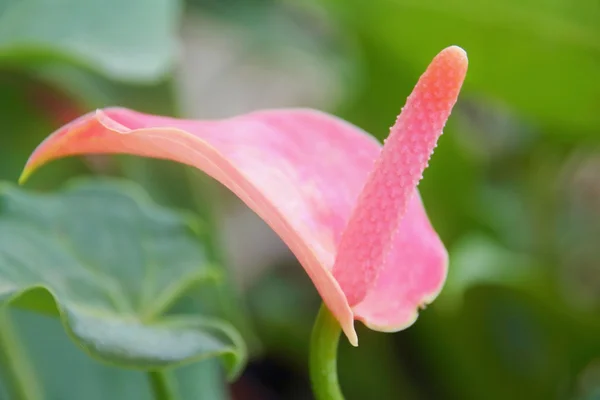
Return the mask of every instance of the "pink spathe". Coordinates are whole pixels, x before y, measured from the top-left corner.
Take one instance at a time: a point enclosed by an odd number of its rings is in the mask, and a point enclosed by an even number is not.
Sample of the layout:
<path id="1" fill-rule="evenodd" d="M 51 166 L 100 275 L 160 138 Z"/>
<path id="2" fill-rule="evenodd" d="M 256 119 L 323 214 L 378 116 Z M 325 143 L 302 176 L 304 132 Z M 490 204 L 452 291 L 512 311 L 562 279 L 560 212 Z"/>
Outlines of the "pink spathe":
<path id="1" fill-rule="evenodd" d="M 259 111 L 227 119 L 207 121 L 185 120 L 149 115 L 122 108 L 109 108 L 82 116 L 52 134 L 34 152 L 26 165 L 23 178 L 50 160 L 73 155 L 118 153 L 173 160 L 196 167 L 225 185 L 271 226 L 290 248 L 307 272 L 327 306 L 336 317 L 351 343 L 358 344 L 353 321 L 359 319 L 374 330 L 396 331 L 413 324 L 418 308 L 432 301 L 441 289 L 447 272 L 447 256 L 445 248 L 429 222 L 416 188 L 437 140 L 456 100 L 467 70 L 467 59 L 463 49 L 452 46 L 437 55 L 415 88 L 383 147 L 367 133 L 352 125 L 331 115 L 308 109 L 286 109 Z"/>

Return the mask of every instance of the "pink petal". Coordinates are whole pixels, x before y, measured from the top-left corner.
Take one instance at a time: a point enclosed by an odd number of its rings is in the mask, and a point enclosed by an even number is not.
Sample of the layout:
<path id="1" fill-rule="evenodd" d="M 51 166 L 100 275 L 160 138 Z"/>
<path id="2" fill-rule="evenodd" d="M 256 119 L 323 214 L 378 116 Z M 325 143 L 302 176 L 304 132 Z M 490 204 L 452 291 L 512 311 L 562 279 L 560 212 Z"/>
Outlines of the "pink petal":
<path id="1" fill-rule="evenodd" d="M 384 147 L 360 195 L 338 247 L 333 273 L 352 306 L 361 305 L 354 310 L 368 324 L 387 330 L 387 321 L 395 327 L 409 325 L 414 320 L 416 307 L 433 299 L 441 287 L 446 275 L 446 263 L 445 250 L 428 224 L 426 215 L 417 216 L 422 209 L 420 202 L 411 201 L 418 183 L 459 94 L 467 69 L 467 58 L 465 52 L 457 47 L 449 47 L 437 55 L 420 79 L 392 129 Z"/>
<path id="2" fill-rule="evenodd" d="M 347 298 L 355 308 L 356 317 L 381 330 L 388 330 L 406 323 L 414 314 L 416 306 L 428 300 L 438 292 L 446 270 L 446 260 L 441 258 L 445 250 L 431 227 L 414 188 L 419 172 L 404 170 L 397 176 L 387 172 L 396 161 L 395 156 L 407 146 L 422 153 L 431 146 L 431 139 L 423 139 L 413 146 L 402 131 L 433 129 L 448 116 L 449 109 L 432 110 L 439 102 L 422 100 L 426 84 L 432 87 L 426 91 L 437 99 L 442 91 L 455 88 L 446 82 L 462 82 L 462 76 L 449 77 L 440 73 L 444 66 L 460 75 L 461 53 L 451 49 L 441 53 L 425 75 L 433 78 L 422 79 L 407 106 L 408 117 L 401 116 L 381 157 L 379 144 L 363 131 L 335 117 L 313 110 L 275 110 L 256 112 L 228 119 L 211 121 L 194 121 L 142 114 L 131 110 L 115 108 L 85 115 L 63 127 L 44 141 L 31 156 L 23 174 L 23 180 L 37 168 L 51 160 L 72 155 L 122 153 L 172 160 L 194 166 L 216 179 L 237 195 L 272 227 L 292 250 L 311 278 L 327 306 L 339 321 L 351 343 L 358 343 L 353 324 L 354 315 Z M 352 263 L 335 266 L 335 275 L 341 279 L 343 291 L 331 272 L 343 230 L 351 243 L 364 244 L 355 240 L 363 229 L 381 225 L 376 231 L 384 232 L 366 246 L 370 252 L 382 250 L 372 257 L 378 262 L 369 264 Z M 375 214 L 366 216 L 370 222 L 360 222 L 361 210 L 372 210 Z M 365 189 L 361 191 L 377 158 L 377 167 Z M 360 193 L 361 200 L 349 225 L 347 224 Z M 403 220 L 393 214 L 403 214 L 412 196 L 407 217 Z M 347 277 L 356 272 L 361 288 Z M 416 154 L 406 159 L 409 166 L 415 165 Z M 372 181 L 380 182 L 378 175 L 392 179 L 373 185 Z M 345 259 L 348 247 L 346 243 L 339 259 Z M 404 288 L 407 279 L 416 281 Z M 424 113 L 424 121 L 418 118 L 418 112 Z M 379 292 L 366 293 L 373 287 Z M 424 160 L 417 167 L 424 168 Z"/>
<path id="3" fill-rule="evenodd" d="M 378 277 L 366 296 L 362 301 L 353 307 L 355 318 L 361 321 L 371 329 L 386 332 L 395 332 L 406 328 L 416 321 L 418 309 L 433 301 L 441 289 L 446 278 L 448 261 L 448 254 L 443 244 L 429 222 L 421 202 L 420 196 L 417 194 L 412 197 L 406 214 L 395 236 L 393 245 Z"/>
<path id="4" fill-rule="evenodd" d="M 277 110 L 258 112 L 218 121 L 190 121 L 147 115 L 124 109 L 108 109 L 83 116 L 67 125 L 46 139 L 31 156 L 26 166 L 23 180 L 35 169 L 50 160 L 76 154 L 127 153 L 150 157 L 169 159 L 197 167 L 222 183 L 235 193 L 273 228 L 292 250 L 306 270 L 326 304 L 338 319 L 350 341 L 356 343 L 352 312 L 342 291 L 330 272 L 334 260 L 336 245 L 346 224 L 355 201 L 380 150 L 380 145 L 369 135 L 344 121 L 320 112 L 309 110 Z"/>

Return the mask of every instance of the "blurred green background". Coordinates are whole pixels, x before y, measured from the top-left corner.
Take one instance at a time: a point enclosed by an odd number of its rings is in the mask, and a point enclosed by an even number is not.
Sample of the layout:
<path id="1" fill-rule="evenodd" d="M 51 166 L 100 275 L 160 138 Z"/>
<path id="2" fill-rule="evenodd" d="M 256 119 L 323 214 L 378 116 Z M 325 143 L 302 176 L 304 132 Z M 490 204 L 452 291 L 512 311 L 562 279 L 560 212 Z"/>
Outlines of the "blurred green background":
<path id="1" fill-rule="evenodd" d="M 336 114 L 383 139 L 426 64 L 443 48 L 456 43 L 467 51 L 471 63 L 464 89 L 420 187 L 429 216 L 451 253 L 449 279 L 439 299 L 422 313 L 414 327 L 396 334 L 375 333 L 359 327 L 361 346 L 355 350 L 342 340 L 339 363 L 341 385 L 349 399 L 600 399 L 600 2 L 596 0 L 187 0 L 0 0 L 0 180 L 15 182 L 29 154 L 41 140 L 59 126 L 92 109 L 115 104 L 153 113 L 191 118 L 219 118 L 267 107 L 314 107 Z M 39 171 L 26 186 L 29 190 L 54 191 L 74 176 L 120 176 L 139 183 L 158 204 L 197 214 L 209 229 L 203 240 L 212 262 L 222 267 L 225 281 L 217 313 L 237 327 L 250 347 L 250 362 L 241 379 L 227 385 L 216 361 L 210 360 L 176 370 L 180 399 L 311 399 L 307 375 L 308 339 L 320 300 L 303 270 L 268 227 L 221 187 L 192 170 L 165 162 L 123 157 L 88 157 L 58 161 Z M 105 366 L 87 357 L 68 338 L 57 320 L 19 309 L 10 313 L 46 399 L 151 399 L 143 374 Z M 3 393 L 0 374 L 0 399 L 13 400 Z"/>

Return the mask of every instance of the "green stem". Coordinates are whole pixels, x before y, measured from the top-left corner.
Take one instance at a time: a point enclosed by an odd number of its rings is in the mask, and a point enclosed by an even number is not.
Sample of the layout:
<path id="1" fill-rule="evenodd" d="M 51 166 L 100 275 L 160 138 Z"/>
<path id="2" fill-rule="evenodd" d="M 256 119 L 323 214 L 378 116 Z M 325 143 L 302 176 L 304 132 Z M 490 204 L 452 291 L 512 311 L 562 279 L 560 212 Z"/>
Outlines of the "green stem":
<path id="1" fill-rule="evenodd" d="M 175 400 L 179 398 L 175 385 L 170 376 L 166 372 L 162 371 L 149 371 L 147 374 L 150 381 L 150 384 L 153 395 L 154 400 Z"/>
<path id="2" fill-rule="evenodd" d="M 17 400 L 37 400 L 42 398 L 36 377 L 34 371 L 24 350 L 23 349 L 19 340 L 7 307 L 0 307 L 0 369 L 4 379 L 2 380 L 8 392 L 9 398 Z"/>
<path id="3" fill-rule="evenodd" d="M 317 400 L 343 400 L 344 398 L 338 383 L 337 368 L 337 352 L 341 329 L 339 323 L 333 316 L 324 303 L 320 309 L 313 328 L 311 340 L 310 355 L 310 374 L 314 395 Z"/>

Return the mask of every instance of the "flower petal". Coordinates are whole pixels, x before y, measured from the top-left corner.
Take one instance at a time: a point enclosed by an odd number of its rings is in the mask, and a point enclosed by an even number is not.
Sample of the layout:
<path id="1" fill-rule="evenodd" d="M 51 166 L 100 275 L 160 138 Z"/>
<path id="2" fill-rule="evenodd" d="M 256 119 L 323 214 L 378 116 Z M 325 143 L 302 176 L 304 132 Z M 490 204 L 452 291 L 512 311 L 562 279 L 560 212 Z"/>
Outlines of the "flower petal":
<path id="1" fill-rule="evenodd" d="M 214 121 L 190 121 L 147 115 L 125 109 L 108 109 L 80 117 L 56 132 L 44 141 L 30 157 L 23 175 L 23 180 L 35 169 L 50 160 L 76 154 L 123 153 L 173 160 L 194 166 L 215 178 L 236 194 L 278 233 L 294 253 L 306 270 L 326 304 L 339 321 L 350 341 L 356 345 L 357 340 L 353 325 L 353 314 L 342 291 L 330 272 L 334 260 L 337 243 L 346 224 L 356 199 L 381 148 L 377 141 L 359 129 L 335 117 L 313 110 L 277 110 L 256 112 L 229 119 Z"/>
<path id="2" fill-rule="evenodd" d="M 448 256 L 445 247 L 429 222 L 421 201 L 420 196 L 417 194 L 412 197 L 405 215 L 394 238 L 394 243 L 375 282 L 364 299 L 353 308 L 355 319 L 360 320 L 371 329 L 384 332 L 395 332 L 406 328 L 416 321 L 418 309 L 433 301 L 441 290 L 447 274 Z"/>
<path id="3" fill-rule="evenodd" d="M 389 302 L 395 304 L 404 299 L 411 303 L 397 305 L 404 312 L 411 307 L 432 300 L 432 293 L 437 293 L 445 276 L 446 265 L 445 258 L 439 257 L 444 246 L 437 241 L 435 232 L 418 223 L 427 221 L 426 215 L 415 216 L 422 208 L 414 202 L 407 219 L 407 212 L 418 183 L 459 94 L 467 69 L 467 54 L 458 47 L 452 46 L 442 51 L 436 56 L 420 79 L 392 129 L 384 147 L 360 195 L 340 242 L 333 270 L 333 274 L 347 296 L 350 305 L 355 306 L 363 301 L 371 290 L 379 290 L 384 286 L 389 289 L 376 295 L 357 309 L 364 320 L 370 320 L 367 306 Z M 395 288 L 383 280 L 391 278 L 396 281 L 401 271 L 407 282 L 395 282 L 402 286 Z M 440 246 L 433 255 L 423 252 L 435 242 Z M 398 321 L 400 316 L 386 315 L 394 325 L 406 325 Z M 405 315 L 406 324 L 410 325 L 414 312 Z M 396 297 L 408 290 L 411 294 L 410 298 Z M 403 229 L 415 234 L 407 237 Z M 412 270 L 426 267 L 426 271 Z M 436 281 L 432 289 L 430 280 Z M 383 312 L 374 308 L 373 313 Z M 409 279 L 420 275 L 418 280 Z M 386 276 L 378 277 L 384 271 Z"/>
<path id="4" fill-rule="evenodd" d="M 420 121 L 416 113 L 423 112 L 426 118 L 443 118 L 430 109 L 437 101 L 420 101 L 424 91 L 436 96 L 449 88 L 442 80 L 430 79 L 435 86 L 427 90 L 423 77 L 417 87 L 422 89 L 408 101 L 409 117 L 400 116 L 385 151 L 380 157 L 381 147 L 373 138 L 358 128 L 332 116 L 312 110 L 273 110 L 256 112 L 224 120 L 202 121 L 183 120 L 144 114 L 121 108 L 106 109 L 85 115 L 63 127 L 44 141 L 31 156 L 23 173 L 22 180 L 43 164 L 51 160 L 72 155 L 117 153 L 167 159 L 194 166 L 216 179 L 237 195 L 272 227 L 290 248 L 306 270 L 329 309 L 335 315 L 352 344 L 358 344 L 353 325 L 354 314 L 350 306 L 354 306 L 357 318 L 378 329 L 385 330 L 405 324 L 412 305 L 426 301 L 437 293 L 445 275 L 445 263 L 422 253 L 428 248 L 440 256 L 444 250 L 430 224 L 420 201 L 413 201 L 418 172 L 410 171 L 398 174 L 408 181 L 398 187 L 398 179 L 372 184 L 373 176 L 390 176 L 376 171 L 387 170 L 396 162 L 396 156 L 407 144 L 404 132 L 417 123 L 417 130 L 427 128 L 427 122 Z M 372 209 L 376 211 L 365 225 L 383 224 L 388 232 L 379 247 L 368 244 L 369 251 L 384 249 L 376 258 L 382 261 L 374 267 L 333 267 L 341 236 L 356 237 L 366 223 L 357 221 L 357 210 Z M 385 280 L 399 282 L 412 275 L 417 283 L 401 292 Z M 409 215 L 401 222 L 401 216 L 395 219 L 394 229 L 389 229 L 390 214 L 402 214 L 407 207 Z M 347 276 L 356 272 L 365 288 L 357 287 Z M 381 295 L 366 295 L 370 287 L 381 288 Z M 439 75 L 440 65 L 434 59 L 435 75 L 428 70 L 424 76 Z M 392 296 L 399 301 L 400 307 L 386 305 Z M 432 142 L 428 138 L 415 148 L 428 148 Z M 377 159 L 376 169 L 368 182 L 369 172 Z M 342 279 L 342 286 L 334 279 L 334 274 Z M 393 188 L 401 188 L 399 196 Z"/>

